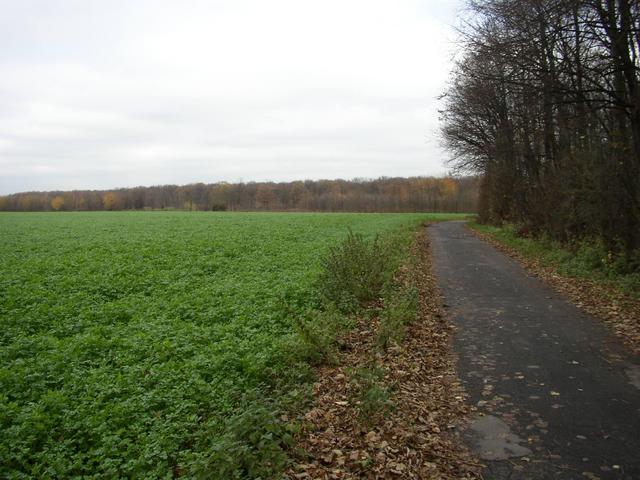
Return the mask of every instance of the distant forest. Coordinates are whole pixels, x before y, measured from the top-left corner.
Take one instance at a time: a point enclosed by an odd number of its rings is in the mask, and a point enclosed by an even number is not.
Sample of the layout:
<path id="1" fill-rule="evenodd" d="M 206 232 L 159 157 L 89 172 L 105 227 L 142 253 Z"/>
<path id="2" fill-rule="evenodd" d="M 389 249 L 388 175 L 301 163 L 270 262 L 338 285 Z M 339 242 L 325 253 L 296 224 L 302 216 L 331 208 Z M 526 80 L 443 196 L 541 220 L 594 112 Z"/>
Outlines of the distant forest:
<path id="1" fill-rule="evenodd" d="M 463 27 L 461 53 L 445 99 L 445 107 L 442 113 L 444 139 L 454 156 L 453 166 L 463 172 L 472 172 L 484 175 L 479 203 L 480 219 L 491 223 L 513 222 L 521 225 L 522 231 L 566 242 L 594 238 L 609 251 L 620 256 L 630 268 L 640 269 L 640 3 L 636 0 L 467 0 L 471 18 Z"/>
<path id="2" fill-rule="evenodd" d="M 476 212 L 480 180 L 474 176 L 454 178 L 415 177 L 411 178 L 381 178 L 373 180 L 311 180 L 280 183 L 267 182 L 195 184 L 181 186 L 171 185 L 129 188 L 101 191 L 90 190 L 76 191 L 29 192 L 0 196 L 0 211 L 89 211 L 112 210 L 176 209 L 211 211 L 304 211 L 389 212 Z"/>

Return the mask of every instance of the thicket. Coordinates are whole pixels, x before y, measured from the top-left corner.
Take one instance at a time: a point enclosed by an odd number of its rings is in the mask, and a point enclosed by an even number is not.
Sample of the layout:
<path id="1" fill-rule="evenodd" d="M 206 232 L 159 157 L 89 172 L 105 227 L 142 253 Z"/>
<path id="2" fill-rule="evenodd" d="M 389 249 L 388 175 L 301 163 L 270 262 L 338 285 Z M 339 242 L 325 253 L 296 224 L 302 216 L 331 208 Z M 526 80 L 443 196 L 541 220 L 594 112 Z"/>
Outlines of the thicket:
<path id="1" fill-rule="evenodd" d="M 445 144 L 453 154 L 452 165 L 460 171 L 480 173 L 483 177 L 480 189 L 479 214 L 481 221 L 498 225 L 504 222 L 516 223 L 523 235 L 543 236 L 569 245 L 586 241 L 603 246 L 605 253 L 617 258 L 614 263 L 623 271 L 640 271 L 640 87 L 639 83 L 640 7 L 636 0 L 468 0 L 469 14 L 461 31 L 461 52 L 449 87 L 444 96 L 445 107 L 442 112 L 442 131 Z"/>
<path id="2" fill-rule="evenodd" d="M 382 244 L 379 235 L 375 237 L 371 243 L 366 242 L 362 235 L 349 231 L 346 239 L 340 244 L 332 249 L 323 262 L 323 270 L 319 279 L 320 290 L 324 298 L 334 305 L 344 313 L 352 313 L 378 298 L 393 269 L 390 265 L 389 245 Z"/>

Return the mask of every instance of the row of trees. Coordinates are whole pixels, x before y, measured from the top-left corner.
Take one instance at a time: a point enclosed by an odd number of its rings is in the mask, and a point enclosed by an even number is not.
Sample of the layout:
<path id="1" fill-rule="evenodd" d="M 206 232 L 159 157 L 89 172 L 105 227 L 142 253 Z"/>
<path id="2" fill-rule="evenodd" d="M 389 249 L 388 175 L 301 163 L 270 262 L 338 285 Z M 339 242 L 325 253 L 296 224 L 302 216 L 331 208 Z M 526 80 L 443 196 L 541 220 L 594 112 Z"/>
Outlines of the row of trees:
<path id="1" fill-rule="evenodd" d="M 472 14 L 462 32 L 463 51 L 445 97 L 445 107 L 442 113 L 442 130 L 445 142 L 453 153 L 453 166 L 462 171 L 483 174 L 479 209 L 482 219 L 493 222 L 511 221 L 520 223 L 533 233 L 544 233 L 562 241 L 587 237 L 599 237 L 610 250 L 631 258 L 640 246 L 640 87 L 639 83 L 640 9 L 638 0 L 467 0 Z"/>
<path id="2" fill-rule="evenodd" d="M 181 186 L 170 185 L 102 191 L 38 192 L 21 193 L 0 197 L 0 211 L 54 211 L 150 209 L 225 210 L 279 210 L 388 212 L 421 211 L 475 212 L 480 181 L 475 177 L 449 178 L 416 177 L 412 178 L 380 178 L 376 180 L 338 180 L 300 181 L 284 183 L 224 183 L 208 184 L 200 183 Z"/>

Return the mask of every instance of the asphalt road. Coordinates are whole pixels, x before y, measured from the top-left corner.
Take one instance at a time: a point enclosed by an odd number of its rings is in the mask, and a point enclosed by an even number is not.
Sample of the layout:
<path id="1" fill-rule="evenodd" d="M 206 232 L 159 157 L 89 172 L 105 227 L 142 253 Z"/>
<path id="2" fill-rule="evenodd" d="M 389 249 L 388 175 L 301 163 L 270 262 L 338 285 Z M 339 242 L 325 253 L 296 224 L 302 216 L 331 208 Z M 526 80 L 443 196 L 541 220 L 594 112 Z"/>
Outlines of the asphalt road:
<path id="1" fill-rule="evenodd" d="M 429 226 L 436 269 L 448 313 L 458 328 L 454 339 L 460 377 L 478 410 L 478 418 L 465 433 L 465 438 L 487 466 L 483 478 L 510 479 L 640 479 L 640 358 L 631 356 L 598 320 L 581 311 L 539 280 L 528 273 L 517 263 L 470 233 L 462 222 L 446 222 Z"/>

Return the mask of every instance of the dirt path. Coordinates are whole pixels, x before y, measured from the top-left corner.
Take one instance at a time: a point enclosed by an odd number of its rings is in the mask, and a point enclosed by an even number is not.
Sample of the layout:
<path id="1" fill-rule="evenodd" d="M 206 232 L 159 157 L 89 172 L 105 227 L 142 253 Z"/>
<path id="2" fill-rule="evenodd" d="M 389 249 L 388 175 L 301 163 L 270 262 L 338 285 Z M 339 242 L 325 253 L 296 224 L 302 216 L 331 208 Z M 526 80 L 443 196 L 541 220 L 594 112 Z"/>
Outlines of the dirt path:
<path id="1" fill-rule="evenodd" d="M 465 436 L 487 466 L 483 478 L 514 479 L 534 478 L 555 479 L 640 479 L 640 358 L 632 355 L 595 319 L 582 312 L 537 279 L 532 277 L 514 261 L 468 232 L 462 222 L 447 222 L 430 226 L 435 266 L 449 314 L 459 330 L 455 337 L 455 347 L 459 357 L 459 374 L 480 414 Z"/>

